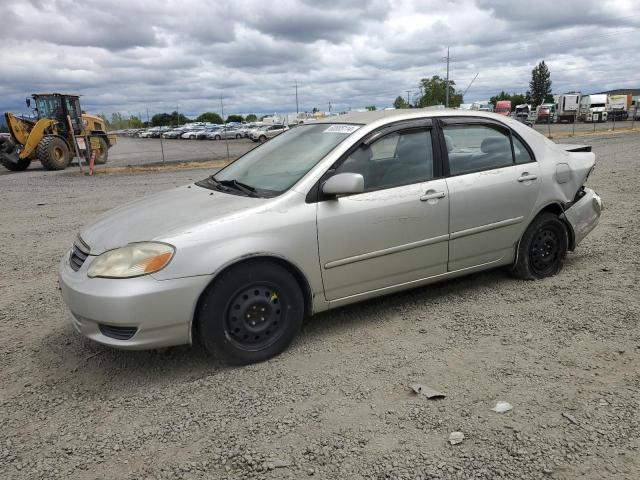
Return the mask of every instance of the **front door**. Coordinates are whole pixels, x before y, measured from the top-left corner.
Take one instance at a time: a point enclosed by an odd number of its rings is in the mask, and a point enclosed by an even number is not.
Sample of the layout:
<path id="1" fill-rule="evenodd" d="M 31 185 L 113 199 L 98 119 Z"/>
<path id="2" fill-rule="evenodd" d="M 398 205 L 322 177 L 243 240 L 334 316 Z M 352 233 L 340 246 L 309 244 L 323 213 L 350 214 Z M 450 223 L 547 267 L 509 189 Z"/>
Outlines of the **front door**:
<path id="1" fill-rule="evenodd" d="M 335 300 L 417 280 L 446 272 L 448 249 L 448 229 L 449 201 L 446 182 L 440 175 L 438 165 L 435 161 L 431 128 L 423 127 L 390 132 L 369 145 L 363 145 L 348 156 L 336 169 L 335 173 L 354 172 L 362 174 L 365 180 L 365 189 L 363 193 L 319 201 L 317 208 L 317 224 L 320 261 L 326 299 Z"/>
<path id="2" fill-rule="evenodd" d="M 449 175 L 447 182 L 450 198 L 450 229 L 449 272 L 476 266 L 498 262 L 513 252 L 518 241 L 526 226 L 524 222 L 529 218 L 537 198 L 541 182 L 538 165 L 522 141 L 514 135 L 512 148 L 512 136 L 508 128 L 490 123 L 445 122 L 443 130 L 448 152 Z"/>

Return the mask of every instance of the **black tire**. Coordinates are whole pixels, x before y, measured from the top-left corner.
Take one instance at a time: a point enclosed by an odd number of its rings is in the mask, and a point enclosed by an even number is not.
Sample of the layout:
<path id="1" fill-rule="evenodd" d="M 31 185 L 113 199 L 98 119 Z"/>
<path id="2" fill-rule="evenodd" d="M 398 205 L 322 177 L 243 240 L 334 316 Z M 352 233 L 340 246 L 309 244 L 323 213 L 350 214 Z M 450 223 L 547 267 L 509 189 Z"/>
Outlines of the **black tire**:
<path id="1" fill-rule="evenodd" d="M 65 141 L 58 137 L 54 136 L 45 136 L 38 145 L 36 149 L 36 156 L 46 170 L 64 170 L 69 164 L 71 159 L 68 147 Z"/>
<path id="2" fill-rule="evenodd" d="M 261 136 L 260 136 L 258 140 L 260 143 L 264 143 L 267 139 L 267 137 L 263 135 Z"/>
<path id="3" fill-rule="evenodd" d="M 95 160 L 95 164 L 101 165 L 106 163 L 108 159 L 108 143 L 103 137 L 99 137 L 100 147 L 96 154 Z"/>
<path id="4" fill-rule="evenodd" d="M 241 135 L 240 134 L 236 134 L 235 138 L 238 139 L 242 138 L 241 137 Z"/>
<path id="5" fill-rule="evenodd" d="M 221 140 L 221 136 L 219 135 L 215 135 L 214 140 Z"/>
<path id="6" fill-rule="evenodd" d="M 302 293 L 296 279 L 285 268 L 266 260 L 255 260 L 232 268 L 221 275 L 205 293 L 197 319 L 197 336 L 209 353 L 221 356 L 232 363 L 245 364 L 260 362 L 276 356 L 286 349 L 298 333 L 304 317 L 304 302 Z"/>
<path id="7" fill-rule="evenodd" d="M 12 141 L 8 140 L 0 144 L 0 164 L 10 171 L 22 171 L 26 170 L 29 166 L 31 162 L 30 158 L 23 159 L 19 159 L 15 162 L 9 160 L 8 156 L 15 156 L 16 145 Z"/>
<path id="8" fill-rule="evenodd" d="M 543 212 L 534 219 L 525 232 L 518 246 L 517 259 L 512 269 L 512 273 L 515 277 L 525 280 L 539 279 L 556 275 L 562 268 L 568 248 L 569 237 L 567 227 L 557 215 L 547 212 Z"/>

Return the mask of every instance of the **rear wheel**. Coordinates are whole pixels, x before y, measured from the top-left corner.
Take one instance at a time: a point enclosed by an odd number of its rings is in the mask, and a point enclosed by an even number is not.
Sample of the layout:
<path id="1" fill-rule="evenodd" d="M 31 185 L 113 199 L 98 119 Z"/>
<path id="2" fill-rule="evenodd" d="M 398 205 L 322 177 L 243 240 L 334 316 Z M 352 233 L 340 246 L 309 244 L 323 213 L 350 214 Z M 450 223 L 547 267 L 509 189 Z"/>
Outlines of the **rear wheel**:
<path id="1" fill-rule="evenodd" d="M 518 278 L 528 280 L 539 279 L 555 275 L 561 270 L 568 248 L 568 234 L 566 226 L 557 215 L 547 212 L 543 212 L 534 219 L 527 229 L 519 244 L 517 261 L 512 269 L 512 273 Z"/>
<path id="2" fill-rule="evenodd" d="M 236 363 L 247 364 L 266 360 L 277 355 L 287 348 L 301 327 L 304 313 L 304 303 L 301 291 L 294 277 L 284 268 L 274 263 L 263 260 L 256 260 L 236 267 L 222 274 L 205 294 L 198 318 L 198 332 L 199 338 L 209 352 L 222 355 L 226 359 Z"/>
<path id="3" fill-rule="evenodd" d="M 264 143 L 267 139 L 267 137 L 263 135 L 259 137 L 259 141 L 260 143 Z"/>
<path id="4" fill-rule="evenodd" d="M 45 136 L 40 142 L 37 147 L 36 152 L 37 157 L 40 161 L 45 169 L 50 170 L 64 170 L 69 164 L 71 159 L 68 147 L 65 141 L 58 137 L 54 136 Z"/>
<path id="5" fill-rule="evenodd" d="M 221 136 L 219 135 L 215 135 L 214 139 L 217 140 L 221 140 Z"/>
<path id="6" fill-rule="evenodd" d="M 241 135 L 240 134 L 236 134 L 235 138 L 238 139 L 242 138 L 241 137 Z"/>
<path id="7" fill-rule="evenodd" d="M 98 150 L 96 153 L 95 164 L 105 164 L 108 159 L 108 146 L 107 141 L 103 138 L 99 136 L 99 141 L 100 145 Z"/>

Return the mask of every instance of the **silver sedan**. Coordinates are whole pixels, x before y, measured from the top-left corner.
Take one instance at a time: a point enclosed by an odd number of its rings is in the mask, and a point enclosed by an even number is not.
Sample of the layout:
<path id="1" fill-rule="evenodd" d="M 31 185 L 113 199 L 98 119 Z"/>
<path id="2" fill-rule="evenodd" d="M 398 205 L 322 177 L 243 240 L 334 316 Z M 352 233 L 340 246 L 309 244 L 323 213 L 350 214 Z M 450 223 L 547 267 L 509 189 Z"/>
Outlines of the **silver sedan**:
<path id="1" fill-rule="evenodd" d="M 129 203 L 111 211 L 81 231 L 70 251 L 64 254 L 58 270 L 61 289 L 77 331 L 98 342 L 118 348 L 139 349 L 202 342 L 206 348 L 234 362 L 247 363 L 265 360 L 283 351 L 295 337 L 305 316 L 359 301 L 487 269 L 505 267 L 520 279 L 538 279 L 558 274 L 565 258 L 598 223 L 602 206 L 599 196 L 584 185 L 596 162 L 589 146 L 557 145 L 517 121 L 490 113 L 446 110 L 409 110 L 360 113 L 305 124 L 280 134 L 204 180 Z"/>

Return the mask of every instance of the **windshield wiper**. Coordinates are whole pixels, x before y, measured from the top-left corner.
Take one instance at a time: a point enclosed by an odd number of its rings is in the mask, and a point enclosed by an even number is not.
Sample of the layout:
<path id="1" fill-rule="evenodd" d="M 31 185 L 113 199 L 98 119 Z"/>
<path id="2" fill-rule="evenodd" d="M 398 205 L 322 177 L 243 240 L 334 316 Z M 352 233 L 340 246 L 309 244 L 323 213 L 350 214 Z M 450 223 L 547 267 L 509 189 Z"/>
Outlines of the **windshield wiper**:
<path id="1" fill-rule="evenodd" d="M 229 188 L 225 186 L 212 175 L 205 180 L 208 182 L 213 185 L 213 187 L 221 191 L 225 192 L 229 191 Z"/>
<path id="2" fill-rule="evenodd" d="M 240 182 L 234 179 L 232 180 L 215 180 L 220 184 L 224 186 L 231 187 L 246 194 L 247 196 L 258 197 L 257 190 L 253 187 L 244 183 Z"/>

